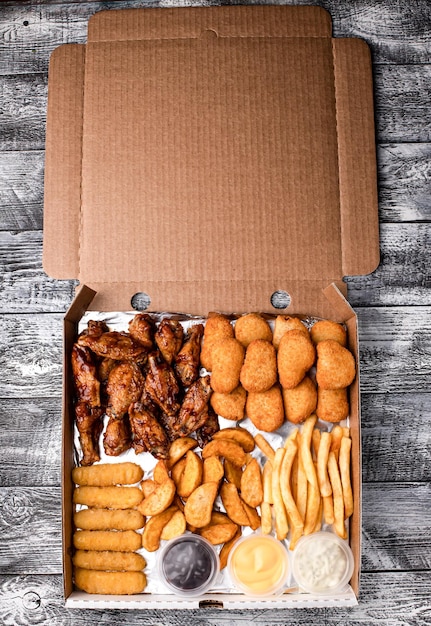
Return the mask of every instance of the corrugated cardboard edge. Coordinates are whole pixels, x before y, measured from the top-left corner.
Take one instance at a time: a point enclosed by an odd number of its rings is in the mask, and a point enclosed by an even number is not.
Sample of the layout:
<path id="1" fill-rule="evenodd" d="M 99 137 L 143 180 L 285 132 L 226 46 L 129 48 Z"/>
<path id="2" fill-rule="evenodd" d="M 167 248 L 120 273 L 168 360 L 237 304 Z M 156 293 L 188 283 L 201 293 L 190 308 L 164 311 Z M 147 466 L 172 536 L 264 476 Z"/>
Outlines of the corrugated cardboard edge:
<path id="1" fill-rule="evenodd" d="M 64 595 L 68 608 L 107 608 L 113 601 L 112 608 L 198 608 L 204 606 L 207 601 L 222 608 L 293 608 L 333 606 L 353 606 L 358 603 L 361 565 L 361 446 L 359 379 L 359 366 L 357 316 L 335 283 L 328 286 L 323 294 L 329 305 L 331 317 L 345 323 L 348 329 L 349 347 L 355 355 L 358 366 L 358 372 L 355 380 L 350 389 L 352 453 L 352 482 L 354 497 L 354 513 L 350 521 L 349 536 L 355 562 L 354 571 L 350 582 L 351 590 L 339 595 L 334 600 L 301 594 L 291 594 L 280 597 L 255 602 L 245 596 L 226 594 L 207 594 L 198 599 L 181 600 L 173 596 L 165 596 L 144 594 L 128 598 L 121 597 L 117 600 L 113 597 L 102 596 L 98 599 L 73 590 L 73 569 L 72 564 L 73 538 L 73 486 L 71 475 L 74 466 L 73 451 L 73 437 L 74 419 L 72 378 L 70 360 L 71 349 L 77 334 L 77 325 L 84 312 L 88 309 L 96 293 L 85 285 L 80 288 L 64 319 L 63 414 L 62 449 L 62 510 Z"/>
<path id="2" fill-rule="evenodd" d="M 55 278 L 64 279 L 77 278 L 79 274 L 79 231 L 81 200 L 82 123 L 83 117 L 85 54 L 85 44 L 66 44 L 55 49 L 50 58 L 48 86 L 48 96 L 44 187 L 43 267 L 47 274 Z M 62 90 L 56 88 L 61 79 Z"/>
<path id="3" fill-rule="evenodd" d="M 379 263 L 379 233 L 376 158 L 371 56 L 368 46 L 362 39 L 332 39 L 337 119 L 338 152 L 341 224 L 342 256 L 343 275 L 365 275 L 375 270 Z"/>

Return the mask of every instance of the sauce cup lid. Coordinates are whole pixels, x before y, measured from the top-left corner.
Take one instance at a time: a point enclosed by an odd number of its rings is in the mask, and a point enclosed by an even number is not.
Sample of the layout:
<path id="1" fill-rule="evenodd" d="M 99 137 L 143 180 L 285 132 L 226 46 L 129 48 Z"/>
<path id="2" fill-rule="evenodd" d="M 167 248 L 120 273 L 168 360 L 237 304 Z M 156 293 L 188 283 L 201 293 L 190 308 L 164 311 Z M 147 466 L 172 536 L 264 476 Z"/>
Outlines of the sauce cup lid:
<path id="1" fill-rule="evenodd" d="M 168 589 L 178 595 L 190 597 L 202 595 L 210 589 L 215 583 L 220 571 L 220 563 L 218 555 L 212 544 L 201 536 L 188 532 L 180 536 L 170 540 L 165 544 L 159 554 L 157 565 L 159 579 Z"/>
<path id="2" fill-rule="evenodd" d="M 332 532 L 320 531 L 303 537 L 298 542 L 292 554 L 292 564 L 293 576 L 300 588 L 304 591 L 319 595 L 331 595 L 345 591 L 352 575 L 354 567 L 354 557 L 348 542 L 342 539 Z"/>
<path id="3" fill-rule="evenodd" d="M 264 597 L 280 595 L 286 587 L 290 576 L 290 564 L 289 555 L 284 543 L 269 535 L 265 535 L 259 532 L 255 532 L 238 540 L 229 554 L 227 566 L 230 578 L 234 587 L 246 595 L 256 597 Z"/>

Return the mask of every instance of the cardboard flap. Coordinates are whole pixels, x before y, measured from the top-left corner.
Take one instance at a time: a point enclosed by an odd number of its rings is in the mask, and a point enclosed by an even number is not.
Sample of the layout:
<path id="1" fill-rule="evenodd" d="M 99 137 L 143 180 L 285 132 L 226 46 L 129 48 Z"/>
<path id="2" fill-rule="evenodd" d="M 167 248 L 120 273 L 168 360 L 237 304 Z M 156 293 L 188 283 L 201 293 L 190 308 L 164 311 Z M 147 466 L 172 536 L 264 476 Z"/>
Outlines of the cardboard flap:
<path id="1" fill-rule="evenodd" d="M 372 273 L 379 264 L 379 236 L 376 155 L 373 107 L 372 68 L 369 48 L 363 40 L 351 38 L 352 39 L 333 39 L 334 71 L 336 91 L 338 147 L 342 252 L 342 267 L 343 275 L 356 275 Z"/>
<path id="2" fill-rule="evenodd" d="M 81 196 L 82 126 L 84 94 L 83 90 L 85 63 L 85 46 L 80 44 L 66 44 L 55 49 L 50 58 L 48 88 L 49 96 L 48 100 L 44 184 L 43 266 L 48 275 L 61 280 L 79 277 L 79 247 Z"/>
<path id="3" fill-rule="evenodd" d="M 286 7 L 282 6 L 271 6 L 270 12 L 266 6 L 244 6 L 201 7 L 175 8 L 155 8 L 122 10 L 118 11 L 102 11 L 90 17 L 88 31 L 88 41 L 92 42 L 152 39 L 199 38 L 206 35 L 224 37 L 331 37 L 331 18 L 327 11 L 319 7 L 303 6 Z"/>

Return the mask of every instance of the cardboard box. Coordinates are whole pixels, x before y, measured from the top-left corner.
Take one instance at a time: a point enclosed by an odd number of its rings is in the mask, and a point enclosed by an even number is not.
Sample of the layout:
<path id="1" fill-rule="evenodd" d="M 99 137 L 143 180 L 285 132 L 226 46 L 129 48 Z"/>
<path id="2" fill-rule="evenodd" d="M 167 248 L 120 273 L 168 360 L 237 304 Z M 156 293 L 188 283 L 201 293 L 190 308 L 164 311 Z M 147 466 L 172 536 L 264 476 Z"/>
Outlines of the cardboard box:
<path id="1" fill-rule="evenodd" d="M 50 61 L 45 174 L 44 269 L 58 279 L 77 278 L 81 286 L 65 318 L 64 408 L 63 427 L 63 520 L 65 597 L 68 606 L 148 608 L 189 608 L 214 603 L 226 608 L 348 605 L 356 603 L 359 587 L 361 519 L 360 508 L 361 482 L 359 376 L 350 391 L 355 511 L 349 534 L 356 564 L 350 592 L 329 601 L 301 594 L 256 601 L 235 594 L 211 594 L 197 600 L 181 600 L 173 596 L 91 597 L 73 590 L 71 558 L 72 519 L 73 413 L 68 355 L 84 310 L 131 311 L 134 295 L 147 294 L 150 310 L 203 314 L 213 310 L 231 313 L 258 311 L 277 314 L 281 312 L 331 318 L 347 324 L 351 349 L 358 356 L 356 315 L 348 304 L 343 276 L 370 273 L 379 263 L 379 248 L 371 59 L 366 43 L 358 39 L 332 39 L 330 14 L 318 7 L 256 6 L 221 7 L 103 11 L 90 18 L 87 45 L 64 44 L 54 51 Z M 282 293 L 291 304 L 277 310 L 275 295 Z"/>

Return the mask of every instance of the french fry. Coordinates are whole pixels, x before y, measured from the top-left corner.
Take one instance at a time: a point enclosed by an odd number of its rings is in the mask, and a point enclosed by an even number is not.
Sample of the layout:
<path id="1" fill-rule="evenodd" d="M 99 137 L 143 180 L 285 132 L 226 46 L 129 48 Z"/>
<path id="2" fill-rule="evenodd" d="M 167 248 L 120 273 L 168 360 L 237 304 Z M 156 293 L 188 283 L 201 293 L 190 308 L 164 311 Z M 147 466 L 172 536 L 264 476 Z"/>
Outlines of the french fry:
<path id="1" fill-rule="evenodd" d="M 344 520 L 344 503 L 342 487 L 337 461 L 335 457 L 335 453 L 331 451 L 328 458 L 328 471 L 333 493 L 334 511 L 334 524 L 333 526 L 335 531 L 341 538 L 346 539 L 347 537 Z"/>
<path id="2" fill-rule="evenodd" d="M 344 505 L 344 513 L 345 519 L 349 518 L 353 513 L 353 498 L 350 475 L 350 466 L 351 444 L 352 444 L 351 439 L 343 436 L 340 447 L 339 458 L 339 465 L 340 475 L 343 493 Z"/>
<path id="3" fill-rule="evenodd" d="M 304 421 L 301 433 L 301 456 L 304 469 L 308 481 L 315 489 L 319 489 L 317 476 L 310 449 L 313 430 L 317 419 L 316 415 L 312 415 Z"/>
<path id="4" fill-rule="evenodd" d="M 266 439 L 259 433 L 254 436 L 255 443 L 267 458 L 273 462 L 275 457 L 275 451 Z"/>
<path id="5" fill-rule="evenodd" d="M 290 439 L 284 448 L 285 452 L 280 469 L 280 488 L 282 497 L 291 528 L 290 549 L 294 549 L 295 546 L 302 534 L 304 529 L 304 523 L 292 495 L 290 483 L 292 465 L 297 453 L 297 444 L 294 439 Z"/>
<path id="6" fill-rule="evenodd" d="M 332 525 L 334 522 L 334 512 L 333 499 L 332 495 L 322 498 L 323 510 L 323 517 L 325 521 L 328 525 Z"/>
<path id="7" fill-rule="evenodd" d="M 272 490 L 272 475 L 273 467 L 271 461 L 267 460 L 263 468 L 262 476 L 263 484 L 263 501 L 271 504 L 273 503 Z"/>
<path id="8" fill-rule="evenodd" d="M 321 496 L 320 501 L 319 509 L 318 513 L 315 526 L 313 532 L 317 532 L 321 529 L 322 525 L 323 502 L 323 499 Z"/>
<path id="9" fill-rule="evenodd" d="M 314 429 L 312 433 L 312 447 L 313 455 L 312 453 L 313 461 L 317 461 L 318 452 L 320 444 L 321 434 L 319 429 L 315 428 Z"/>
<path id="10" fill-rule="evenodd" d="M 349 438 L 351 437 L 350 432 L 350 428 L 348 427 L 343 427 L 343 437 Z"/>
<path id="11" fill-rule="evenodd" d="M 321 501 L 320 491 L 319 487 L 312 484 L 308 482 L 307 502 L 307 506 L 305 518 L 304 523 L 304 535 L 307 535 L 313 532 L 316 525 L 320 508 L 320 499 Z"/>
<path id="12" fill-rule="evenodd" d="M 317 456 L 317 473 L 321 496 L 326 497 L 332 495 L 332 490 L 327 471 L 327 465 L 331 442 L 331 435 L 327 432 L 323 432 L 321 436 L 319 448 Z"/>
<path id="13" fill-rule="evenodd" d="M 263 501 L 261 505 L 261 530 L 262 534 L 270 534 L 272 531 L 272 507 L 269 502 Z"/>
<path id="14" fill-rule="evenodd" d="M 343 436 L 343 430 L 341 426 L 337 424 L 334 427 L 331 432 L 331 446 L 330 451 L 334 452 L 335 457 L 338 463 L 339 450 L 341 444 L 341 440 Z"/>
<path id="15" fill-rule="evenodd" d="M 300 434 L 298 437 L 298 451 L 297 455 L 298 461 L 297 484 L 296 498 L 296 502 L 298 510 L 303 520 L 305 520 L 306 511 L 307 507 L 307 503 L 308 483 L 303 464 L 302 459 L 300 439 Z"/>
<path id="16" fill-rule="evenodd" d="M 272 476 L 272 493 L 274 504 L 273 503 L 274 510 L 276 535 L 278 540 L 282 540 L 286 538 L 288 533 L 288 520 L 281 492 L 280 483 L 280 474 L 281 466 L 285 453 L 285 448 L 278 448 L 275 454 Z"/>
<path id="17" fill-rule="evenodd" d="M 293 461 L 291 472 L 291 478 L 290 480 L 292 495 L 296 503 L 297 499 L 298 481 L 298 450 Z"/>

